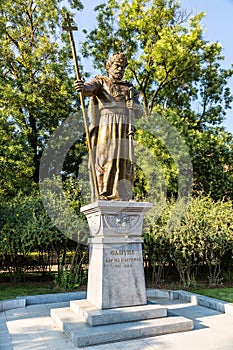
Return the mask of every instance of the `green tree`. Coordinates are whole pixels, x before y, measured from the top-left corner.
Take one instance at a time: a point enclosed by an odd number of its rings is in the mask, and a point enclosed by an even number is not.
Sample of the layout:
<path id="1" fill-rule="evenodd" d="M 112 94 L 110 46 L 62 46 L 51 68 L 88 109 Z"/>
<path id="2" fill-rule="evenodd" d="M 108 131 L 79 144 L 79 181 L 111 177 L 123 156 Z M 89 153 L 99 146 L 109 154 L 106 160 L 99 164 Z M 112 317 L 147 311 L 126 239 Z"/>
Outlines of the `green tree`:
<path id="1" fill-rule="evenodd" d="M 0 38 L 1 42 L 0 59 L 0 105 L 1 121 L 4 125 L 1 130 L 5 139 L 14 137 L 15 143 L 18 142 L 18 148 L 15 152 L 22 162 L 27 158 L 25 165 L 32 169 L 27 173 L 22 171 L 22 179 L 25 175 L 35 182 L 39 181 L 39 161 L 46 142 L 59 123 L 77 110 L 77 103 L 78 99 L 74 98 L 74 92 L 72 78 L 73 69 L 67 34 L 63 35 L 61 30 L 62 18 L 66 9 L 60 0 L 55 1 L 49 0 L 45 2 L 40 0 L 2 0 L 0 6 Z M 69 0 L 70 6 L 80 10 L 82 6 L 80 0 Z M 13 140 L 4 147 L 11 150 Z M 13 153 L 11 162 L 15 163 L 15 157 Z M 11 169 L 16 170 L 16 166 Z"/>
<path id="2" fill-rule="evenodd" d="M 192 142 L 189 138 L 189 148 L 192 155 L 192 159 L 194 170 L 194 193 L 201 193 L 210 194 L 214 200 L 224 199 L 228 200 L 233 199 L 233 195 L 232 191 L 233 187 L 233 140 L 232 135 L 221 128 L 216 127 L 208 130 L 204 130 L 201 132 L 197 130 L 191 130 L 189 134 L 191 139 L 192 134 Z"/>
<path id="3" fill-rule="evenodd" d="M 24 138 L 20 134 L 15 131 L 15 127 L 12 122 L 8 121 L 1 114 L 0 119 L 0 195 L 2 199 L 4 195 L 12 197 L 18 192 L 22 190 L 23 188 L 25 192 L 30 191 L 33 163 L 32 162 L 32 156 L 30 150 L 25 143 Z"/>
<path id="4" fill-rule="evenodd" d="M 156 105 L 165 106 L 186 107 L 190 109 L 191 101 L 202 94 L 203 102 L 203 122 L 206 123 L 206 115 L 208 111 L 212 121 L 211 112 L 215 111 L 216 104 L 220 108 L 220 97 L 224 94 L 224 101 L 229 108 L 229 89 L 225 89 L 226 78 L 232 74 L 231 70 L 221 70 L 218 61 L 222 60 L 220 44 L 206 42 L 203 38 L 203 29 L 200 22 L 204 15 L 200 13 L 193 17 L 189 15 L 180 7 L 180 3 L 175 0 L 141 0 L 123 1 L 109 0 L 108 2 L 96 7 L 98 27 L 87 34 L 87 40 L 84 44 L 83 51 L 86 56 L 92 55 L 96 68 L 104 69 L 106 58 L 111 52 L 123 49 L 129 59 L 127 78 L 136 80 L 141 94 L 143 98 L 143 102 L 147 113 L 151 113 Z"/>
<path id="5" fill-rule="evenodd" d="M 195 190 L 202 188 L 207 193 L 211 192 L 216 198 L 232 195 L 233 170 L 232 165 L 232 135 L 228 134 L 221 126 L 224 116 L 232 101 L 232 96 L 227 85 L 229 79 L 233 73 L 233 69 L 225 69 L 220 66 L 223 61 L 222 48 L 219 43 L 211 43 L 205 40 L 201 23 L 204 14 L 200 13 L 193 16 L 182 9 L 179 2 L 175 0 L 140 0 L 122 1 L 111 0 L 96 7 L 97 17 L 97 25 L 95 29 L 86 34 L 86 40 L 83 44 L 83 52 L 86 57 L 92 57 L 95 67 L 103 71 L 106 59 L 111 52 L 123 50 L 126 54 L 129 60 L 126 78 L 135 81 L 140 92 L 148 119 L 149 124 L 157 112 L 177 129 L 190 149 L 190 153 L 194 166 Z M 173 162 L 169 159 L 167 150 L 162 151 L 161 144 L 154 142 L 153 152 L 159 156 L 162 163 L 168 164 Z M 168 173 L 168 180 L 173 194 L 177 194 L 174 167 L 172 167 L 172 173 Z M 215 159 L 216 171 L 209 172 L 210 164 Z M 147 134 L 143 136 L 145 143 L 150 143 L 150 138 Z M 213 157 L 203 159 L 205 152 Z"/>

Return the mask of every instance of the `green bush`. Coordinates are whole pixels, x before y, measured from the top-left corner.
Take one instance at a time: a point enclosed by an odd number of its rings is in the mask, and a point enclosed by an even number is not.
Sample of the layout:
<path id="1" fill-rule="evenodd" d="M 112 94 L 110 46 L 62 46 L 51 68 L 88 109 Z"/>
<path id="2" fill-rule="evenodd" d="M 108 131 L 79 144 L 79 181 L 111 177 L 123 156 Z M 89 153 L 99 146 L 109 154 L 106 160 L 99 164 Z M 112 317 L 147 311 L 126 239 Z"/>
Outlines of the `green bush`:
<path id="1" fill-rule="evenodd" d="M 87 281 L 87 270 L 81 272 L 79 271 L 79 267 L 77 266 L 76 268 L 72 270 L 66 269 L 58 271 L 59 272 L 55 276 L 54 282 L 56 287 L 58 287 L 62 288 L 67 291 L 73 290 L 75 288 L 86 283 Z"/>
<path id="2" fill-rule="evenodd" d="M 77 274 L 75 271 L 75 264 L 79 264 L 83 259 L 83 246 L 69 238 L 69 234 L 65 235 L 58 230 L 51 221 L 45 210 L 42 202 L 41 195 L 37 189 L 29 195 L 19 193 L 17 197 L 7 199 L 2 197 L 0 199 L 0 267 L 10 275 L 12 283 L 17 282 L 19 279 L 24 280 L 24 274 L 30 271 L 51 271 L 53 265 L 57 265 L 57 270 L 62 272 L 66 270 L 68 265 L 71 265 L 71 272 Z M 79 214 L 80 203 L 77 195 L 78 189 L 74 192 L 75 183 L 70 180 L 66 183 L 64 191 L 68 198 L 70 204 L 75 211 L 75 208 Z M 86 224 L 82 216 L 80 222 L 84 224 L 77 228 L 75 232 L 78 234 L 78 230 L 84 230 Z M 65 216 L 68 213 L 64 213 L 63 218 L 65 221 Z"/>
<path id="3" fill-rule="evenodd" d="M 161 274 L 160 269 L 172 264 L 176 267 L 180 280 L 184 287 L 194 287 L 198 273 L 201 267 L 207 267 L 209 284 L 215 284 L 219 283 L 224 275 L 224 271 L 223 267 L 226 256 L 230 260 L 228 265 L 232 265 L 233 235 L 233 210 L 231 201 L 220 201 L 214 202 L 210 197 L 201 196 L 191 199 L 185 209 L 181 218 L 173 214 L 178 206 L 174 201 L 167 203 L 159 220 L 155 222 L 149 222 L 145 235 L 145 253 L 155 268 L 153 272 L 157 274 L 157 283 Z M 174 222 L 169 221 L 171 217 L 177 218 Z M 231 274 L 228 267 L 228 275 Z"/>

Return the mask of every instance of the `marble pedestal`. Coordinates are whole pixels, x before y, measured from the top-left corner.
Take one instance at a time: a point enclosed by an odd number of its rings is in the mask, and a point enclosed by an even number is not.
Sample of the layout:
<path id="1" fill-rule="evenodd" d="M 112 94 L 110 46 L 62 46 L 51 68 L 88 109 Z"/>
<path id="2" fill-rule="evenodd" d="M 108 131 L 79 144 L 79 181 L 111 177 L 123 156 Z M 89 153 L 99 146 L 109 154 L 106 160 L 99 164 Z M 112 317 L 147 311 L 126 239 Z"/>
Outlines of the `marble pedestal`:
<path id="1" fill-rule="evenodd" d="M 82 208 L 81 211 L 86 215 L 90 230 L 89 248 L 90 255 L 88 281 L 87 300 L 71 301 L 69 308 L 51 309 L 51 316 L 60 328 L 72 341 L 77 348 L 112 342 L 177 332 L 187 331 L 193 329 L 193 322 L 183 317 L 168 316 L 166 307 L 147 303 L 142 253 L 142 230 L 144 214 L 153 206 L 149 203 L 104 201 L 98 201 Z"/>
<path id="2" fill-rule="evenodd" d="M 99 200 L 80 209 L 86 215 L 88 222 L 90 231 L 89 248 L 89 270 L 88 279 L 87 300 L 98 308 L 103 309 L 115 308 L 127 306 L 144 305 L 147 303 L 142 252 L 142 244 L 143 240 L 142 235 L 143 218 L 146 213 L 153 206 L 149 203 L 143 202 L 105 201 Z"/>

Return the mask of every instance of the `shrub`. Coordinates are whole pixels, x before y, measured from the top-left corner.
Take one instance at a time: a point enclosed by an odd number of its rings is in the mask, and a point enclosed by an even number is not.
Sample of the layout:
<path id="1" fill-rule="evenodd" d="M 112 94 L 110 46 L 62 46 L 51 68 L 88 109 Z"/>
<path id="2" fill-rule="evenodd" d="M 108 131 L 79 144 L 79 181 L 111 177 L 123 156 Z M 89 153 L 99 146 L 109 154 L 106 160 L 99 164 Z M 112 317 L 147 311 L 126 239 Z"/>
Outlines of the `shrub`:
<path id="1" fill-rule="evenodd" d="M 200 196 L 191 199 L 189 203 L 183 212 L 182 218 L 174 223 L 168 225 L 171 215 L 174 215 L 174 209 L 176 206 L 174 202 L 168 202 L 163 211 L 160 219 L 155 222 L 150 222 L 145 234 L 145 251 L 152 266 L 157 267 L 157 283 L 161 274 L 159 270 L 161 266 L 163 267 L 172 263 L 174 264 L 178 272 L 180 280 L 184 287 L 190 286 L 194 286 L 198 270 L 203 266 L 207 266 L 208 270 L 208 279 L 210 284 L 216 284 L 221 281 L 224 272 L 222 266 L 225 258 L 232 259 L 233 241 L 233 210 L 231 201 L 220 201 L 214 202 L 210 197 Z M 232 266 L 231 260 L 228 265 Z M 228 274 L 230 274 L 229 267 Z"/>

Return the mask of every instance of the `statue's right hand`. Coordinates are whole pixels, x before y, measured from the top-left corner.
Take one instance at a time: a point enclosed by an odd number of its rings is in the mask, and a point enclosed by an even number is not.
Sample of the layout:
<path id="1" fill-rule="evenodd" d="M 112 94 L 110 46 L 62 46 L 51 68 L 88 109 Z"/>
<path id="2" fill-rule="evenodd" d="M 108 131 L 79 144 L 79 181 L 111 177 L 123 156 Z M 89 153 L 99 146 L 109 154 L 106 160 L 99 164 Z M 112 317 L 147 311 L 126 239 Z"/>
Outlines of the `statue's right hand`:
<path id="1" fill-rule="evenodd" d="M 75 80 L 74 82 L 74 86 L 77 91 L 79 92 L 83 91 L 84 87 L 84 81 L 82 80 Z"/>

